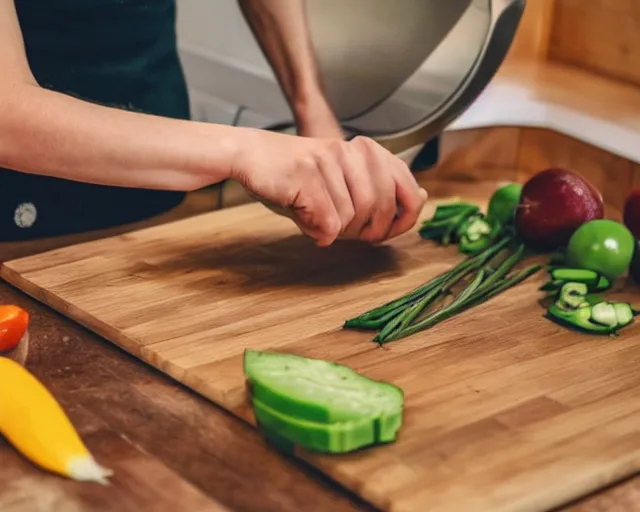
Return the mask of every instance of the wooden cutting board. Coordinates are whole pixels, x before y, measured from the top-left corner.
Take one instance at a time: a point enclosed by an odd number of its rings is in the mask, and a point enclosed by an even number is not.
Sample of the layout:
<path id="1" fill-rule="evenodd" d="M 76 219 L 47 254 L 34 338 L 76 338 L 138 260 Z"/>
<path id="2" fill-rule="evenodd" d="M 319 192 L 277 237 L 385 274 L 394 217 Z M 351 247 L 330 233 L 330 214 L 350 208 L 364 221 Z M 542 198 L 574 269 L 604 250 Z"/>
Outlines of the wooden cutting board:
<path id="1" fill-rule="evenodd" d="M 381 348 L 371 342 L 371 334 L 341 330 L 344 320 L 402 294 L 448 268 L 460 259 L 455 247 L 443 248 L 421 240 L 415 230 L 380 248 L 343 242 L 320 250 L 298 234 L 294 224 L 254 203 L 111 238 L 61 249 L 5 263 L 0 273 L 7 281 L 252 423 L 242 370 L 243 349 L 277 350 L 342 362 L 371 377 L 399 384 L 406 394 L 405 422 L 396 443 L 342 456 L 325 456 L 301 452 L 299 456 L 381 509 L 396 511 L 448 511 L 537 512 L 559 506 L 640 469 L 640 326 L 633 326 L 614 339 L 575 334 L 544 319 L 538 287 L 546 276 L 543 272 L 524 284 L 433 329 Z M 632 286 L 611 296 L 640 302 L 640 294 Z M 424 212 L 423 219 L 432 214 L 433 202 Z"/>

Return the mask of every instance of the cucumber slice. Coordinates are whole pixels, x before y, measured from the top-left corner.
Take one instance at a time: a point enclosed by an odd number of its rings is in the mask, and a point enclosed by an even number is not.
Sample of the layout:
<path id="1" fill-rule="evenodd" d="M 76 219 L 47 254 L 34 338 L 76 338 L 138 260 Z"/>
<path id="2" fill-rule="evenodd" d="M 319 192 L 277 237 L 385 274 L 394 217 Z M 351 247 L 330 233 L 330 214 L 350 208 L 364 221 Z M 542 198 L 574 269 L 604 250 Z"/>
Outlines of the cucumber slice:
<path id="1" fill-rule="evenodd" d="M 573 309 L 577 308 L 585 302 L 585 298 L 589 292 L 586 284 L 577 282 L 569 282 L 564 284 L 560 292 L 559 301 L 563 308 Z"/>
<path id="2" fill-rule="evenodd" d="M 377 438 L 375 424 L 369 418 L 326 424 L 308 421 L 286 415 L 268 406 L 254 398 L 253 403 L 256 420 L 270 438 L 288 441 L 311 451 L 330 453 L 347 453 L 368 446 L 372 445 L 381 440 Z M 280 441 L 278 445 L 287 447 L 286 443 Z"/>
<path id="3" fill-rule="evenodd" d="M 613 305 L 607 302 L 601 302 L 591 307 L 591 320 L 599 324 L 607 326 L 614 327 L 618 325 L 618 321 L 617 317 L 616 310 Z"/>
<path id="4" fill-rule="evenodd" d="M 631 324 L 634 318 L 634 313 L 632 307 L 627 303 L 618 302 L 612 304 L 617 318 L 617 322 L 619 326 L 623 327 Z"/>
<path id="5" fill-rule="evenodd" d="M 550 274 L 553 281 L 558 281 L 582 283 L 591 288 L 596 286 L 600 279 L 600 275 L 593 271 L 584 269 L 562 268 L 556 268 L 551 270 Z"/>
<path id="6" fill-rule="evenodd" d="M 327 361 L 307 358 L 296 355 L 245 350 L 244 371 L 251 386 L 254 399 L 286 416 L 317 423 L 328 423 L 341 422 L 365 418 L 379 429 L 381 439 L 393 438 L 397 429 L 401 423 L 404 404 L 404 392 L 399 388 L 391 384 L 372 380 L 343 365 Z"/>

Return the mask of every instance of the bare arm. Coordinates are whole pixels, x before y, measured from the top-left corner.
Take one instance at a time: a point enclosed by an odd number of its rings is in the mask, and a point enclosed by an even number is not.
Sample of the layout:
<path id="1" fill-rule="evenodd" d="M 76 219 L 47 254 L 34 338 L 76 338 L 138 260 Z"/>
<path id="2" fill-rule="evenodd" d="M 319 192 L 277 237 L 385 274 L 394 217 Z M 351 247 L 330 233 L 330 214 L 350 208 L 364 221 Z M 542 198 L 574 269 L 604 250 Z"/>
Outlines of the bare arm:
<path id="1" fill-rule="evenodd" d="M 0 122 L 0 166 L 19 171 L 52 176 L 97 184 L 158 189 L 191 190 L 229 177 L 241 130 L 232 127 L 177 120 L 142 114 L 97 105 L 39 87 L 29 68 L 13 1 L 1 0 L 0 5 Z"/>
<path id="2" fill-rule="evenodd" d="M 323 90 L 311 41 L 306 17 L 305 0 L 239 0 L 239 4 L 244 15 L 274 72 L 292 110 L 302 135 L 318 136 L 341 137 L 339 124 L 327 101 Z"/>
<path id="3" fill-rule="evenodd" d="M 267 203 L 285 211 L 304 233 L 321 245 L 331 244 L 339 235 L 377 242 L 404 232 L 415 223 L 426 197 L 403 162 L 371 140 L 361 137 L 349 142 L 327 138 L 303 138 L 261 130 L 170 119 L 100 106 L 39 87 L 30 71 L 13 1 L 0 0 L 0 166 L 22 172 L 53 176 L 90 183 L 131 187 L 191 190 L 228 178 L 237 180 L 251 193 Z"/>

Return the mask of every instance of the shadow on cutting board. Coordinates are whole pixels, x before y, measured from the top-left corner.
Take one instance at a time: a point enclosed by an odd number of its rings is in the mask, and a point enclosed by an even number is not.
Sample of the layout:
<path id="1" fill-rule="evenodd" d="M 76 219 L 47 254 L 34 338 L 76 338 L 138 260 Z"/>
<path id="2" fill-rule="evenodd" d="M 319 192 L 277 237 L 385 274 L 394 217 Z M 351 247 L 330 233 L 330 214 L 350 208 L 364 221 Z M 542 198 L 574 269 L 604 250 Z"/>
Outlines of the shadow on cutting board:
<path id="1" fill-rule="evenodd" d="M 241 236 L 230 242 L 215 246 L 197 242 L 173 243 L 170 248 L 166 246 L 159 247 L 152 260 L 132 262 L 131 274 L 145 278 L 202 273 L 202 279 L 185 278 L 184 286 L 200 289 L 233 287 L 236 291 L 239 287 L 244 290 L 263 290 L 265 285 L 273 286 L 302 287 L 312 286 L 323 287 L 352 284 L 397 273 L 399 269 L 394 250 L 388 246 L 374 246 L 358 241 L 340 240 L 327 248 L 319 248 L 309 239 L 302 235 L 295 235 L 276 240 L 259 238 L 254 235 L 245 239 Z"/>

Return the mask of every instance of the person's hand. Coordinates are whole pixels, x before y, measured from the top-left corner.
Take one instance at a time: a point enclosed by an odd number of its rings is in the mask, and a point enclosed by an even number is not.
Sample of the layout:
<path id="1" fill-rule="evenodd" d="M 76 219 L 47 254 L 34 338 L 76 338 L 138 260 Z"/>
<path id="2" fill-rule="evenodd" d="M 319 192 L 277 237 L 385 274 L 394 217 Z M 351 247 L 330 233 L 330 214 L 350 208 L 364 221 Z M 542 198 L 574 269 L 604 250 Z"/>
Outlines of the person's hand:
<path id="1" fill-rule="evenodd" d="M 259 130 L 246 130 L 234 163 L 232 178 L 240 183 L 246 190 L 275 211 L 292 218 L 302 232 L 315 240 L 319 246 L 329 246 L 339 237 L 355 238 L 373 243 L 378 243 L 404 233 L 414 226 L 427 198 L 427 192 L 420 188 L 405 163 L 371 139 L 358 137 L 348 142 L 336 139 L 307 138 Z"/>

